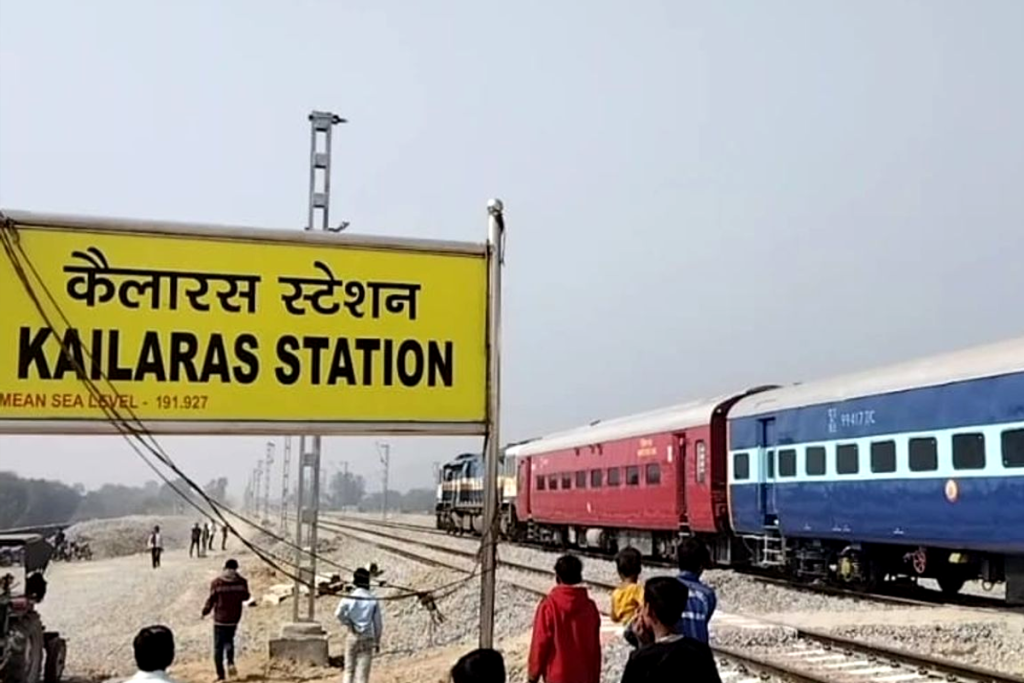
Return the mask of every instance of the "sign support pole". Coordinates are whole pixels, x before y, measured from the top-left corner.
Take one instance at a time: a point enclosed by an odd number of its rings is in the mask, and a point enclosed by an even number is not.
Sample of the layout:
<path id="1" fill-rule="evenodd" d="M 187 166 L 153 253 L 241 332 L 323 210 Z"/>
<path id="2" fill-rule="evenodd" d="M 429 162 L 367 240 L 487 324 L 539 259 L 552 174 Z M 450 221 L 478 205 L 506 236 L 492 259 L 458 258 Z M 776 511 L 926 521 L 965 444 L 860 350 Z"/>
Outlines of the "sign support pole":
<path id="1" fill-rule="evenodd" d="M 504 259 L 504 233 L 503 204 L 498 198 L 488 201 L 489 225 L 488 250 L 488 296 L 487 319 L 488 364 L 487 401 L 487 432 L 485 453 L 484 506 L 484 520 L 482 541 L 480 623 L 479 644 L 481 648 L 492 648 L 494 641 L 494 625 L 496 594 L 498 533 L 500 529 L 500 493 L 498 487 L 499 461 L 501 456 L 500 435 L 500 335 L 501 309 L 501 270 Z"/>
<path id="2" fill-rule="evenodd" d="M 318 435 L 300 437 L 300 464 L 297 492 L 297 504 L 296 549 L 298 573 L 294 591 L 293 616 L 295 621 L 314 622 L 316 593 L 316 552 L 318 537 L 318 522 L 320 503 L 320 489 L 322 438 Z M 311 123 L 310 179 L 307 231 L 319 230 L 330 231 L 329 219 L 331 156 L 331 135 L 333 126 L 346 121 L 333 113 L 314 111 L 308 116 Z M 305 616 L 300 615 L 301 590 L 303 586 L 308 590 Z M 304 543 L 308 543 L 309 554 L 303 552 Z M 309 491 L 305 491 L 305 483 L 308 475 Z M 318 143 L 323 139 L 322 149 Z M 321 182 L 318 190 L 318 176 Z M 302 532 L 305 526 L 305 538 Z"/>

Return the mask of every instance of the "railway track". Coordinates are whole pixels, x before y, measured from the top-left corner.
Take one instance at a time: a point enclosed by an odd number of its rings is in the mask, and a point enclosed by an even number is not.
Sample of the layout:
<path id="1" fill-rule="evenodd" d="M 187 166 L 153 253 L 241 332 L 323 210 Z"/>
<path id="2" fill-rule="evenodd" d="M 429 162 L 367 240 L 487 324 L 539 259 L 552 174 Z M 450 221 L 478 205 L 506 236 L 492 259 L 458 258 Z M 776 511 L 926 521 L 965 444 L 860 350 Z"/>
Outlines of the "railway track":
<path id="1" fill-rule="evenodd" d="M 1024 677 L 994 671 L 962 663 L 758 619 L 747 619 L 753 628 L 780 633 L 780 642 L 741 650 L 718 646 L 712 647 L 721 664 L 723 681 L 730 683 L 755 683 L 764 680 L 763 675 L 800 683 L 923 683 L 936 680 L 959 681 L 966 683 L 1024 683 Z M 320 525 L 323 529 L 376 547 L 383 551 L 430 566 L 440 567 L 469 575 L 475 572 L 477 553 L 395 534 L 384 533 L 378 529 L 368 528 L 333 520 L 321 520 Z M 549 582 L 553 579 L 553 570 L 499 559 L 499 567 L 543 577 Z M 426 556 L 407 546 L 473 562 L 471 569 L 436 557 Z M 546 591 L 511 580 L 517 588 L 542 597 Z M 587 580 L 587 586 L 610 592 L 616 586 L 604 582 Z M 717 613 L 712 625 L 716 627 L 721 620 Z M 607 622 L 603 632 L 614 631 Z M 395 546 L 395 541 L 408 547 Z"/>
<path id="2" fill-rule="evenodd" d="M 936 590 L 915 586 L 894 586 L 892 591 L 870 592 L 817 583 L 803 583 L 757 570 L 733 569 L 737 572 L 763 583 L 781 586 L 796 591 L 909 607 L 964 607 L 977 610 L 989 610 L 1000 612 L 1020 613 L 1022 609 L 1006 605 L 1004 600 L 986 596 L 962 594 L 952 598 Z M 335 517 L 346 522 L 453 538 L 461 538 L 475 541 L 475 537 L 455 535 L 426 525 L 388 520 L 379 520 L 357 517 Z M 645 559 L 645 566 L 675 569 L 675 563 Z M 554 552 L 551 547 L 530 543 L 516 543 L 512 545 L 548 552 Z M 605 561 L 612 560 L 607 555 L 574 550 L 574 554 Z"/>

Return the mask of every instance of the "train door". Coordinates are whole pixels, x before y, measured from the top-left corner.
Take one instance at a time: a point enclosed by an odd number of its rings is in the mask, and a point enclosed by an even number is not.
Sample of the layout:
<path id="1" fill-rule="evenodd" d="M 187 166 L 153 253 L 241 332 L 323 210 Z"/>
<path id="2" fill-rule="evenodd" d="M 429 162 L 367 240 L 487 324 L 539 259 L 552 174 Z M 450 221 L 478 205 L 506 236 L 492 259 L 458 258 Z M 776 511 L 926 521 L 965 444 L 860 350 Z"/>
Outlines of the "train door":
<path id="1" fill-rule="evenodd" d="M 532 477 L 531 463 L 532 458 L 525 456 L 518 459 L 516 515 L 521 520 L 529 519 L 532 515 L 532 503 L 531 499 L 532 485 L 531 477 Z"/>
<path id="2" fill-rule="evenodd" d="M 759 419 L 758 468 L 759 496 L 758 502 L 764 526 L 775 526 L 777 518 L 775 481 L 776 477 L 776 460 L 775 456 L 776 444 L 775 418 Z"/>
<path id="3" fill-rule="evenodd" d="M 680 512 L 680 523 L 684 525 L 688 524 L 689 520 L 687 500 L 687 481 L 686 474 L 688 470 L 687 465 L 687 439 L 685 433 L 680 433 L 675 435 L 675 440 L 674 449 L 676 453 L 675 478 L 676 486 L 678 493 L 678 508 Z"/>

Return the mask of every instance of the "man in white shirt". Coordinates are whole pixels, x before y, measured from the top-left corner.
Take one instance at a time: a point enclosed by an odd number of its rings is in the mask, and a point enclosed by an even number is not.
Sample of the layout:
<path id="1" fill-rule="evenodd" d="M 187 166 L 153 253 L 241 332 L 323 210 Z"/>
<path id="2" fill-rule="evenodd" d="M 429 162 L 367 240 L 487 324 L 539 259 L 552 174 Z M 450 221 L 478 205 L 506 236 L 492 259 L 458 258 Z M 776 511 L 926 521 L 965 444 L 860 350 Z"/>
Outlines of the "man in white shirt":
<path id="1" fill-rule="evenodd" d="M 153 532 L 150 535 L 147 542 L 147 546 L 151 553 L 152 565 L 154 569 L 160 567 L 161 554 L 163 549 L 162 544 L 162 538 L 159 526 L 154 526 Z"/>
<path id="2" fill-rule="evenodd" d="M 336 619 L 347 629 L 346 650 L 343 683 L 368 683 L 372 659 L 374 652 L 379 652 L 382 632 L 382 620 L 379 602 L 370 589 L 370 572 L 361 567 L 354 572 L 353 582 L 356 586 L 349 595 L 341 600 L 335 612 Z"/>
<path id="3" fill-rule="evenodd" d="M 156 625 L 141 629 L 133 641 L 134 655 L 138 669 L 137 673 L 126 681 L 126 683 L 178 683 L 167 675 L 166 670 L 173 663 L 175 652 L 173 633 L 165 626 Z"/>

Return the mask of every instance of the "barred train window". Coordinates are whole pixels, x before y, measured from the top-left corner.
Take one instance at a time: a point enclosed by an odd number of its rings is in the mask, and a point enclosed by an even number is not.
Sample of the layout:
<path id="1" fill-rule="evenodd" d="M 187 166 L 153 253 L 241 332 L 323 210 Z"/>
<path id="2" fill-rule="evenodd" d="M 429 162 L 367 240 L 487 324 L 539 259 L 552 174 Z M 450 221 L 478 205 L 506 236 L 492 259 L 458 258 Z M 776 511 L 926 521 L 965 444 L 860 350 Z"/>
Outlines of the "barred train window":
<path id="1" fill-rule="evenodd" d="M 590 482 L 591 488 L 600 488 L 602 485 L 602 478 L 603 470 L 599 469 L 591 470 L 590 478 Z"/>
<path id="2" fill-rule="evenodd" d="M 567 490 L 571 489 L 572 485 L 572 477 L 570 473 L 566 472 L 561 475 L 561 487 L 563 490 Z"/>
<path id="3" fill-rule="evenodd" d="M 983 433 L 965 433 L 963 434 L 954 434 L 952 440 L 953 452 L 952 457 L 954 470 L 968 470 L 985 469 L 985 442 Z"/>
<path id="4" fill-rule="evenodd" d="M 859 465 L 858 448 L 857 444 L 842 444 L 837 446 L 836 457 L 836 472 L 841 475 L 846 474 L 856 474 L 859 470 Z"/>
<path id="5" fill-rule="evenodd" d="M 628 466 L 626 469 L 626 482 L 628 486 L 638 486 L 640 482 L 639 466 Z"/>
<path id="6" fill-rule="evenodd" d="M 823 446 L 806 447 L 805 456 L 805 473 L 810 476 L 826 475 L 826 450 Z"/>
<path id="7" fill-rule="evenodd" d="M 620 485 L 620 469 L 616 467 L 617 468 L 609 468 L 608 470 L 607 485 L 611 487 L 616 487 Z"/>
<path id="8" fill-rule="evenodd" d="M 932 471 L 937 469 L 937 442 L 935 438 L 931 437 L 924 437 L 922 438 L 912 438 L 909 442 L 909 454 L 908 463 L 910 471 L 916 472 L 923 471 Z"/>
<path id="9" fill-rule="evenodd" d="M 586 488 L 587 484 L 587 471 L 576 471 L 576 489 L 582 489 Z"/>
<path id="10" fill-rule="evenodd" d="M 1002 458 L 1003 466 L 1007 468 L 1017 468 L 1024 467 L 1024 429 L 1002 431 L 1001 440 Z"/>
<path id="11" fill-rule="evenodd" d="M 734 454 L 733 471 L 733 476 L 736 481 L 741 481 L 749 479 L 750 475 L 749 458 L 749 454 L 746 452 L 742 452 Z"/>
<path id="12" fill-rule="evenodd" d="M 558 490 L 558 479 L 557 475 L 553 475 L 548 478 L 549 490 Z"/>
<path id="13" fill-rule="evenodd" d="M 896 471 L 896 464 L 895 445 L 894 441 L 873 442 L 871 445 L 870 458 L 871 456 L 871 471 L 874 473 L 890 473 Z"/>
<path id="14" fill-rule="evenodd" d="M 660 473 L 660 465 L 656 463 L 646 465 L 645 470 L 645 480 L 648 485 L 659 485 L 661 480 Z"/>
<path id="15" fill-rule="evenodd" d="M 536 476 L 536 489 L 539 491 L 545 491 L 545 476 Z"/>
<path id="16" fill-rule="evenodd" d="M 697 483 L 704 483 L 706 478 L 707 460 L 706 445 L 704 440 L 698 440 L 696 444 L 696 479 Z"/>
<path id="17" fill-rule="evenodd" d="M 785 449 L 778 452 L 778 472 L 780 477 L 792 477 L 796 476 L 796 451 L 793 449 Z"/>

